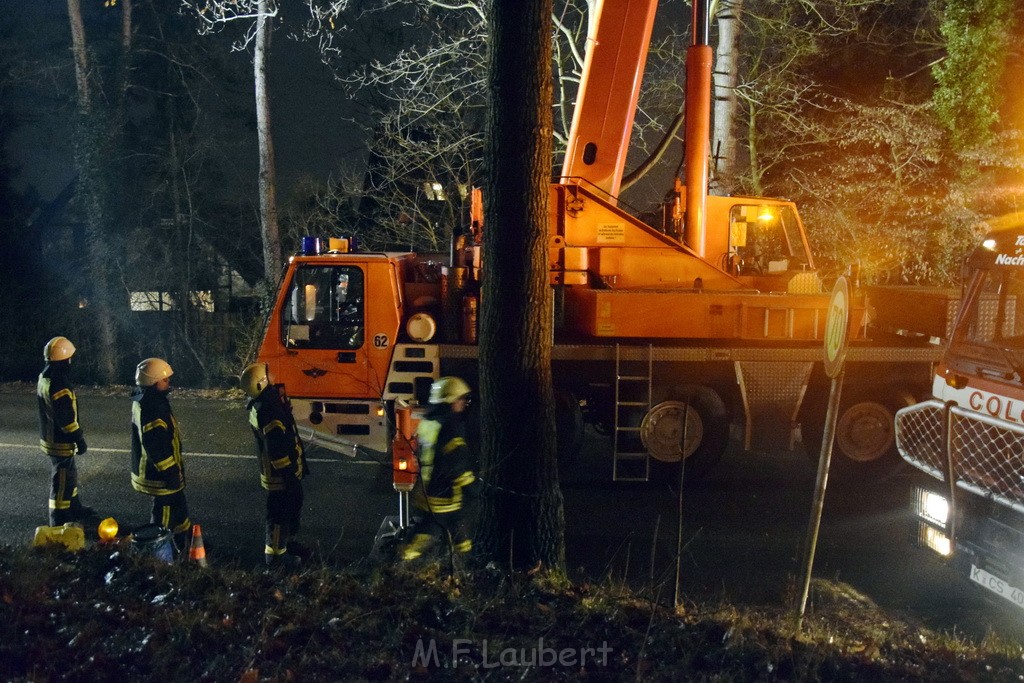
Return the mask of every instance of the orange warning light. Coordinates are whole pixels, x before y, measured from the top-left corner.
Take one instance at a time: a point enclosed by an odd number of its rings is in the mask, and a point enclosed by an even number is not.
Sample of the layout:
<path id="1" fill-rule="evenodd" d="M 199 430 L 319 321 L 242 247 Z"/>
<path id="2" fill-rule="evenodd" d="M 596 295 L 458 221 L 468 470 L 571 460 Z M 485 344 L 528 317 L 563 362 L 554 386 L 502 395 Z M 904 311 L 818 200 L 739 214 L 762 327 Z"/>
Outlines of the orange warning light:
<path id="1" fill-rule="evenodd" d="M 113 517 L 108 517 L 100 522 L 97 529 L 97 533 L 100 540 L 104 542 L 108 542 L 114 540 L 117 536 L 119 528 L 117 521 Z"/>

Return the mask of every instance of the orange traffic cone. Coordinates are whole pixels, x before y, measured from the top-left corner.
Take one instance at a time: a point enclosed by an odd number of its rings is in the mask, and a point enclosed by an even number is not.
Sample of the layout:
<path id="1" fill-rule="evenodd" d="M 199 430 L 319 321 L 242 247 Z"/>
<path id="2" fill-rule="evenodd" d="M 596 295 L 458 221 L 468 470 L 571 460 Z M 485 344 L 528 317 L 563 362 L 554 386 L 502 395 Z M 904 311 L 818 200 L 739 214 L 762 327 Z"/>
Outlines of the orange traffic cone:
<path id="1" fill-rule="evenodd" d="M 192 525 L 192 535 L 189 558 L 193 561 L 197 562 L 202 568 L 208 566 L 204 544 L 201 529 L 199 524 Z"/>

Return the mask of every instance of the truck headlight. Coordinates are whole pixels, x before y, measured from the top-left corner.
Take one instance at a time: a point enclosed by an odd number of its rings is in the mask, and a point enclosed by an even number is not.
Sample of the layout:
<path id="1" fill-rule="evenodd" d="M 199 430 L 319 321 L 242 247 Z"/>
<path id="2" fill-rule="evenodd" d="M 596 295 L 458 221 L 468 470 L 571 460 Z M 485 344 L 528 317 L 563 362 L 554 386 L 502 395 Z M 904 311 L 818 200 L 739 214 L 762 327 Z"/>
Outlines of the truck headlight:
<path id="1" fill-rule="evenodd" d="M 931 523 L 943 528 L 945 528 L 947 524 L 949 513 L 949 505 L 947 500 L 942 496 L 928 490 L 922 489 L 918 489 L 917 502 L 917 511 L 918 516 Z"/>
<path id="2" fill-rule="evenodd" d="M 940 531 L 921 522 L 919 538 L 921 544 L 933 550 L 939 554 L 948 557 L 951 553 L 952 549 L 950 539 Z"/>

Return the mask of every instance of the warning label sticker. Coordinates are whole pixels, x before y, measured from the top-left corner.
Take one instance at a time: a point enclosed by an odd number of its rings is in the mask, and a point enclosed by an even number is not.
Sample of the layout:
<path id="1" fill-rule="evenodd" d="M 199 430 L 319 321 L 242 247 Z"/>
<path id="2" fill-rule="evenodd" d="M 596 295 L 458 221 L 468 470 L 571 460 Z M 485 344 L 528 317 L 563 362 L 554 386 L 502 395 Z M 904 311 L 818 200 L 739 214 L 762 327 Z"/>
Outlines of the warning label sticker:
<path id="1" fill-rule="evenodd" d="M 600 244 L 620 244 L 625 242 L 625 223 L 602 223 L 597 225 L 596 241 Z"/>

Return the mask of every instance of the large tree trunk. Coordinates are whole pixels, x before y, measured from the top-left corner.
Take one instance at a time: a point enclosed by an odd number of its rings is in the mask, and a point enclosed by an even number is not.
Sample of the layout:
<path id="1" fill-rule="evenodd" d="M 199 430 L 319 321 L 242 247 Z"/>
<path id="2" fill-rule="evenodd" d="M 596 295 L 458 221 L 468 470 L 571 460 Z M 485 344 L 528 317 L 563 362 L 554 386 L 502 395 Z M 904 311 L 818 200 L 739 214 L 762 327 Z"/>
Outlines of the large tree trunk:
<path id="1" fill-rule="evenodd" d="M 261 215 L 261 231 L 263 240 L 264 274 L 269 287 L 274 285 L 282 270 L 282 260 L 276 200 L 276 176 L 269 99 L 266 81 L 266 62 L 272 28 L 268 14 L 267 0 L 259 0 L 254 55 L 254 74 L 259 154 L 259 192 Z"/>
<path id="2" fill-rule="evenodd" d="M 484 272 L 480 345 L 482 448 L 482 472 L 486 485 L 477 546 L 483 555 L 503 567 L 520 568 L 541 564 L 556 571 L 564 568 L 564 518 L 558 478 L 551 365 L 552 293 L 547 281 L 548 190 L 552 165 L 551 0 L 494 0 L 490 15 L 489 101 L 485 150 L 485 208 L 487 256 Z"/>
<path id="3" fill-rule="evenodd" d="M 76 200 L 84 208 L 89 287 L 87 293 L 92 342 L 90 356 L 95 365 L 97 380 L 106 383 L 117 382 L 117 350 L 116 335 L 117 323 L 111 298 L 113 281 L 108 260 L 110 251 L 106 222 L 109 218 L 108 201 L 108 180 L 103 168 L 103 153 L 108 153 L 104 122 L 94 109 L 89 78 L 90 66 L 79 0 L 67 0 L 78 97 L 78 123 L 75 138 L 75 156 L 78 173 Z"/>
<path id="4" fill-rule="evenodd" d="M 730 0 L 724 3 L 717 16 L 719 28 L 719 41 L 716 52 L 716 61 L 713 74 L 714 84 L 714 104 L 711 152 L 714 158 L 712 188 L 714 194 L 726 195 L 733 192 L 739 169 L 735 131 L 737 112 L 736 88 L 738 81 L 739 60 L 738 56 L 739 22 L 744 0 Z"/>

